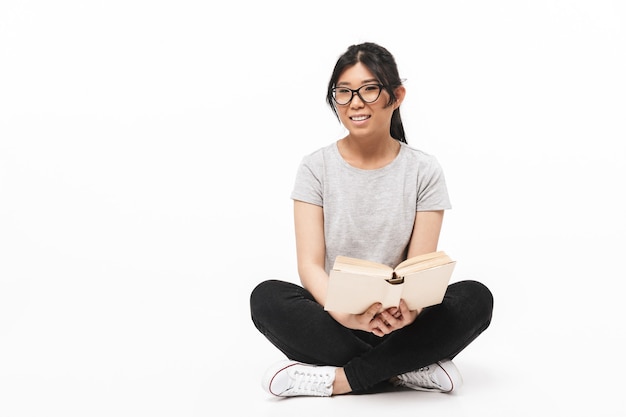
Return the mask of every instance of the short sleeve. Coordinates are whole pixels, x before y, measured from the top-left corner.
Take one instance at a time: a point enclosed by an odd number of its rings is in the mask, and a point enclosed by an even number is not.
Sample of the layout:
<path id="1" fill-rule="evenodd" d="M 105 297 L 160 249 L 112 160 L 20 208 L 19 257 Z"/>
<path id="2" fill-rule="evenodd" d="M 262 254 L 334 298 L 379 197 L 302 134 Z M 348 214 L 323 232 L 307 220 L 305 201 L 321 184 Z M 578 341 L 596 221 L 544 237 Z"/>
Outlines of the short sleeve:
<path id="1" fill-rule="evenodd" d="M 301 201 L 319 206 L 323 206 L 323 196 L 322 173 L 323 161 L 319 158 L 319 154 L 312 154 L 303 158 L 297 171 L 294 186 L 291 195 L 292 200 Z"/>
<path id="2" fill-rule="evenodd" d="M 437 159 L 433 156 L 429 154 L 428 162 L 423 165 L 418 171 L 417 186 L 417 200 L 416 211 L 427 211 L 451 209 L 451 205 L 443 170 Z"/>

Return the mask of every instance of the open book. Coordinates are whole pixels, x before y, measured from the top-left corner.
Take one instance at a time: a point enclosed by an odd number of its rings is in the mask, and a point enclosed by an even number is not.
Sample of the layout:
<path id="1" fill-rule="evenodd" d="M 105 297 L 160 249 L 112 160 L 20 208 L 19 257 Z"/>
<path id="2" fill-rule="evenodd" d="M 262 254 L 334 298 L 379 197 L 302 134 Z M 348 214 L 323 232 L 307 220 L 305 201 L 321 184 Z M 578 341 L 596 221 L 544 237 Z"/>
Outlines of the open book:
<path id="1" fill-rule="evenodd" d="M 370 261 L 342 256 L 338 256 L 330 273 L 325 306 L 325 310 L 359 314 L 376 302 L 382 302 L 383 308 L 387 308 L 399 305 L 400 299 L 404 299 L 411 311 L 417 309 L 441 303 L 456 263 L 443 250 L 413 257 L 402 262 L 394 269 L 386 265 Z"/>

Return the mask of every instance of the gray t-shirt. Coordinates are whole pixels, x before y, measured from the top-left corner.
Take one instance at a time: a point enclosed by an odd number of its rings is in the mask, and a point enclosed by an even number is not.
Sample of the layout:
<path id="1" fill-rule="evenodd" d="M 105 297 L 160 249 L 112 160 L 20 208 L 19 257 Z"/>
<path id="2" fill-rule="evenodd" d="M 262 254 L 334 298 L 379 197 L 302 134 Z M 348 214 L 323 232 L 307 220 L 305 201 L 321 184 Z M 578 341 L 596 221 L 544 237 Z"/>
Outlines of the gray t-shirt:
<path id="1" fill-rule="evenodd" d="M 435 157 L 402 143 L 399 154 L 391 163 L 379 169 L 369 170 L 358 169 L 348 164 L 341 156 L 335 142 L 304 157 L 298 170 L 291 198 L 323 207 L 326 250 L 325 271 L 330 272 L 336 256 L 341 255 L 365 259 L 386 264 L 393 267 L 405 259 L 417 211 L 449 210 L 451 206 L 442 169 Z"/>

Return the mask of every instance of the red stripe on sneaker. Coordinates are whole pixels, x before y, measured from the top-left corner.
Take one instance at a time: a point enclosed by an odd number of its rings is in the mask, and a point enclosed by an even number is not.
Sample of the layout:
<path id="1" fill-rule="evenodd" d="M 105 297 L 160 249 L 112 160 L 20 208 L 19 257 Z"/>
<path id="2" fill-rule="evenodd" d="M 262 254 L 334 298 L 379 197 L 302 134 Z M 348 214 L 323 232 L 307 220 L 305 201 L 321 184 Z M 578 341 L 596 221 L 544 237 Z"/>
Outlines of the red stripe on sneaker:
<path id="1" fill-rule="evenodd" d="M 450 390 L 442 392 L 447 393 L 453 391 L 454 387 L 454 382 L 450 375 L 445 369 L 441 364 L 440 362 L 437 362 L 437 364 L 444 372 L 448 377 L 452 386 Z"/>
<path id="2" fill-rule="evenodd" d="M 272 377 L 269 384 L 269 390 L 272 394 L 276 396 L 280 396 L 280 394 L 277 394 L 273 392 L 272 388 L 272 384 L 274 379 L 279 373 L 292 366 L 297 365 L 297 363 L 292 363 L 278 370 Z"/>

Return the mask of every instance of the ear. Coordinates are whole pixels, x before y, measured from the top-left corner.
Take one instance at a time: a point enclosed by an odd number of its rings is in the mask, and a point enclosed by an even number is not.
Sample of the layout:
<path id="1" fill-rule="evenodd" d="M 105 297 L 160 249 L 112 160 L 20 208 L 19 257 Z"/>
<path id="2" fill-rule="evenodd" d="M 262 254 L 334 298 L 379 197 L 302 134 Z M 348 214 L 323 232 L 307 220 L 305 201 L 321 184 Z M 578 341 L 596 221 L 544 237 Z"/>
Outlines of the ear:
<path id="1" fill-rule="evenodd" d="M 396 100 L 394 104 L 393 103 L 394 109 L 395 109 L 399 108 L 402 103 L 404 99 L 406 94 L 406 90 L 404 86 L 400 85 L 402 86 L 397 87 L 394 91 L 396 98 Z"/>

